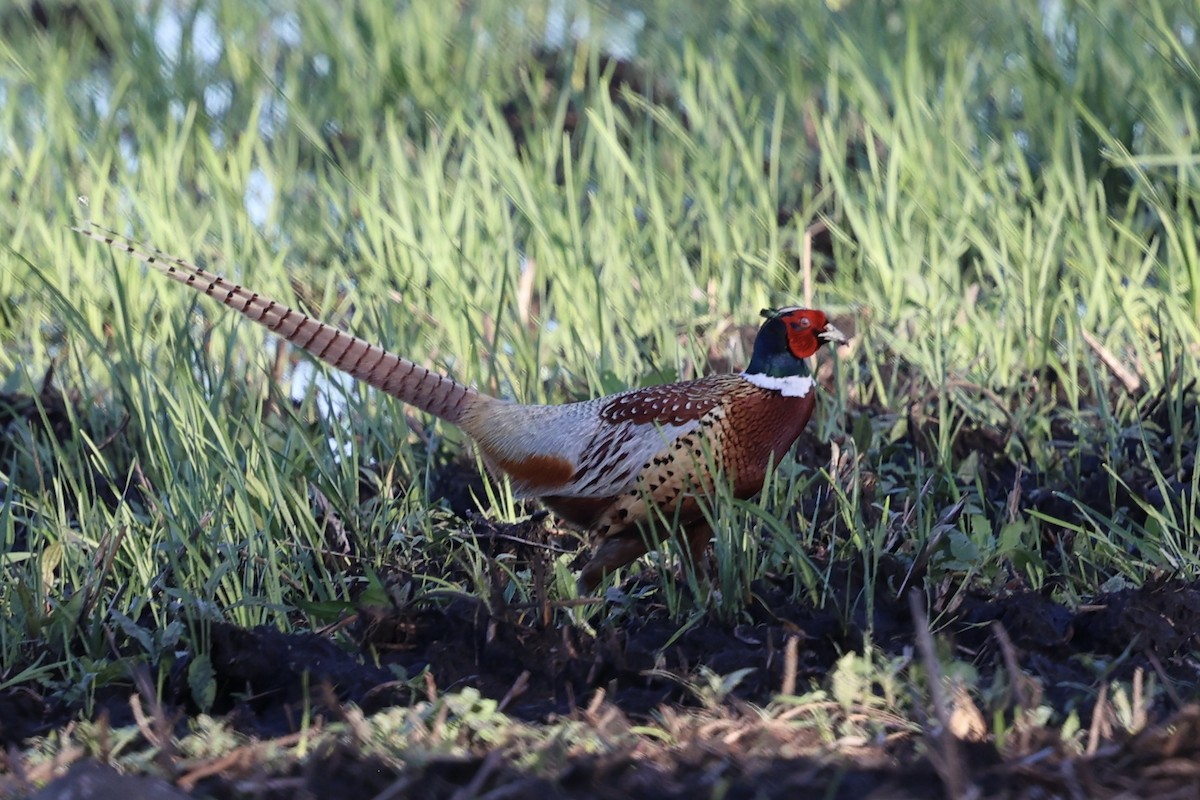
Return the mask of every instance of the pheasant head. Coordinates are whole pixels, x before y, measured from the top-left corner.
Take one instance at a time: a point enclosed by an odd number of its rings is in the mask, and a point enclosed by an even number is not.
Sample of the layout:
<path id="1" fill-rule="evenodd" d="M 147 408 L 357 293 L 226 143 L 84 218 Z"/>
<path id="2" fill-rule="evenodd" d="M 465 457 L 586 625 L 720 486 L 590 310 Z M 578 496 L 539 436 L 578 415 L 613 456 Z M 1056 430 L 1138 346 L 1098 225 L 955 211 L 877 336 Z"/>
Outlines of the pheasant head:
<path id="1" fill-rule="evenodd" d="M 847 337 L 830 324 L 825 313 L 818 310 L 790 307 L 777 310 L 764 310 L 763 314 L 766 318 L 756 337 L 751 361 L 742 375 L 756 385 L 780 391 L 786 396 L 804 396 L 812 389 L 812 380 L 806 359 L 812 356 L 826 343 L 844 343 Z"/>

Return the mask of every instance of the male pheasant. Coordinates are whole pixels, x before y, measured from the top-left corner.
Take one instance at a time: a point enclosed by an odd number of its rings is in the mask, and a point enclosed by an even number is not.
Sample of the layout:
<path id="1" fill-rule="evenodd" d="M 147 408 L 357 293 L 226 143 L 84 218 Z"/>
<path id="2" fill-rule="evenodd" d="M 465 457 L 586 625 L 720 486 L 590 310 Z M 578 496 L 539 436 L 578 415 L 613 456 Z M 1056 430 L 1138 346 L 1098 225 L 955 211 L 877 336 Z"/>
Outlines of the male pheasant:
<path id="1" fill-rule="evenodd" d="M 815 404 L 814 381 L 805 362 L 824 344 L 846 341 L 821 311 L 791 307 L 769 312 L 755 339 L 751 362 L 744 372 L 631 390 L 595 399 L 558 405 L 525 405 L 494 398 L 253 292 L 186 261 L 89 228 L 74 228 L 76 232 L 125 252 L 182 283 L 221 302 L 334 367 L 464 430 L 476 443 L 486 465 L 494 475 L 508 477 L 517 496 L 536 498 L 568 523 L 589 533 L 595 553 L 579 575 L 580 591 L 592 592 L 606 575 L 648 552 L 643 524 L 655 509 L 683 526 L 693 565 L 703 553 L 711 534 L 698 499 L 710 494 L 717 479 L 730 482 L 735 497 L 748 499 L 760 491 L 768 464 L 786 453 L 807 424 Z"/>

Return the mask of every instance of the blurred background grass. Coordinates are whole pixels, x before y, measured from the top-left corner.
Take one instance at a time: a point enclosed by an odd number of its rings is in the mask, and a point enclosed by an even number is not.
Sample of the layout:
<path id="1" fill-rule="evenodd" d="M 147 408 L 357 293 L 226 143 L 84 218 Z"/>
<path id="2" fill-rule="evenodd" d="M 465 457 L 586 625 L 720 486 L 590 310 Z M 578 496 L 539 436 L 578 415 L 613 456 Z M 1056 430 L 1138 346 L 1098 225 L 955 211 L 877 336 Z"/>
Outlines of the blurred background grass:
<path id="1" fill-rule="evenodd" d="M 278 3 L 156 2 L 15 7 L 0 14 L 0 197 L 5 198 L 0 256 L 0 564 L 0 685 L 56 680 L 82 696 L 115 674 L 104 632 L 116 628 L 162 668 L 181 636 L 202 652 L 209 620 L 310 629 L 349 611 L 397 569 L 421 592 L 495 590 L 470 528 L 435 498 L 461 437 L 357 386 L 293 378 L 267 334 L 66 230 L 80 216 L 197 262 L 488 390 L 528 402 L 558 402 L 743 364 L 759 308 L 802 300 L 806 241 L 812 244 L 813 303 L 850 322 L 856 341 L 821 373 L 828 390 L 810 431 L 836 447 L 782 466 L 761 501 L 718 511 L 722 582 L 731 587 L 780 573 L 817 604 L 834 592 L 809 553 L 876 562 L 885 551 L 928 564 L 932 580 L 951 592 L 1015 580 L 1070 596 L 1163 570 L 1197 574 L 1195 394 L 1200 297 L 1197 28 L 1192 2 L 1015 2 L 1010 4 L 746 2 L 730 4 L 531 2 Z M 493 519 L 516 522 L 529 513 L 490 485 L 478 498 Z M 503 586 L 508 598 L 532 596 L 531 574 L 515 563 Z M 570 596 L 570 555 L 556 557 L 550 597 Z M 745 592 L 705 600 L 736 616 Z"/>

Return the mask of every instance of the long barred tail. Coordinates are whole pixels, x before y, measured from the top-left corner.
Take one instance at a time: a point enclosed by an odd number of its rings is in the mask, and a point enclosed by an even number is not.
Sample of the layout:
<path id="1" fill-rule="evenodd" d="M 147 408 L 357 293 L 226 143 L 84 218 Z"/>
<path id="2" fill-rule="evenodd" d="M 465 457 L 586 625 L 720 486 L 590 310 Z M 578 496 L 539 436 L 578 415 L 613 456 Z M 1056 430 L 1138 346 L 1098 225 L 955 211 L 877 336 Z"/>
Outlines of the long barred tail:
<path id="1" fill-rule="evenodd" d="M 75 232 L 126 253 L 164 273 L 171 278 L 219 301 L 332 366 L 349 374 L 422 410 L 457 425 L 474 402 L 485 398 L 473 389 L 369 343 L 233 283 L 196 265 L 153 248 L 142 246 L 108 232 L 87 227 L 72 226 Z"/>

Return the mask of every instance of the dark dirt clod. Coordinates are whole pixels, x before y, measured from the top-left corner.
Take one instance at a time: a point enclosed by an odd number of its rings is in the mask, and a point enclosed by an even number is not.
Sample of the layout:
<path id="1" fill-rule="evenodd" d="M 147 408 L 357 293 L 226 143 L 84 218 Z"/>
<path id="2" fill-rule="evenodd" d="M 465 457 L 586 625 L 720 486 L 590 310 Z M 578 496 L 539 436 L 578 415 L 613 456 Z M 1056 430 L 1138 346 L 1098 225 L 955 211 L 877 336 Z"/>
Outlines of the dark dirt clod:
<path id="1" fill-rule="evenodd" d="M 64 775 L 30 796 L 30 800 L 84 800 L 88 798 L 120 798 L 124 800 L 185 800 L 189 795 L 177 789 L 161 778 L 122 774 L 111 766 L 94 761 L 82 761 L 77 763 Z"/>

